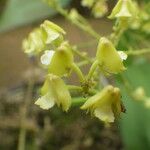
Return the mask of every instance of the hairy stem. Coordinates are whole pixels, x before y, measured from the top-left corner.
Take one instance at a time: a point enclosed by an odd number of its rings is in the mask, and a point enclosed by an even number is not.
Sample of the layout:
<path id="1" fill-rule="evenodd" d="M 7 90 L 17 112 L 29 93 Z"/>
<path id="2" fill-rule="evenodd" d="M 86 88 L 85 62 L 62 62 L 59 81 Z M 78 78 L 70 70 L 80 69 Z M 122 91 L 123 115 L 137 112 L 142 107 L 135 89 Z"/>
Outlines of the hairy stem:
<path id="1" fill-rule="evenodd" d="M 73 90 L 82 91 L 82 87 L 73 85 L 67 85 L 67 86 L 69 90 Z"/>

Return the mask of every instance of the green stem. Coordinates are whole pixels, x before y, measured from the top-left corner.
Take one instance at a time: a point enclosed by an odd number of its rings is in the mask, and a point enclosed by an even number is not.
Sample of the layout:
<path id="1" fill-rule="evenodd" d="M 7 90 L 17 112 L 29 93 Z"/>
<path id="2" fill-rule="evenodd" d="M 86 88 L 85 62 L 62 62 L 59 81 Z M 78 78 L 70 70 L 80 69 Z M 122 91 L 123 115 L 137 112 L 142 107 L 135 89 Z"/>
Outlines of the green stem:
<path id="1" fill-rule="evenodd" d="M 73 85 L 67 85 L 68 89 L 71 90 L 75 90 L 82 91 L 82 87 Z"/>
<path id="2" fill-rule="evenodd" d="M 92 39 L 94 40 L 86 41 L 87 42 L 78 43 L 77 48 L 86 48 L 89 47 L 87 48 L 92 47 L 96 44 L 97 44 L 97 39 Z"/>
<path id="3" fill-rule="evenodd" d="M 124 32 L 128 27 L 128 23 L 126 19 L 121 19 L 117 20 L 117 23 L 114 27 L 114 31 L 111 35 L 111 39 L 113 42 L 115 46 L 117 46 L 121 36 L 122 36 Z"/>
<path id="4" fill-rule="evenodd" d="M 132 96 L 132 91 L 133 93 L 134 89 L 130 83 L 127 78 L 125 78 L 123 74 L 118 75 L 120 76 L 121 81 L 125 88 L 125 89 L 130 97 L 134 99 L 133 94 Z"/>
<path id="5" fill-rule="evenodd" d="M 97 60 L 95 60 L 91 67 L 89 72 L 87 76 L 88 81 L 90 79 L 92 79 L 90 78 L 94 75 L 93 74 L 95 71 L 98 65 L 99 64 Z"/>
<path id="6" fill-rule="evenodd" d="M 86 20 L 86 19 L 81 16 L 80 19 L 84 21 L 83 22 L 86 22 L 86 27 L 85 24 L 80 23 L 82 22 L 77 21 L 72 21 L 72 17 L 71 19 L 69 15 L 68 16 L 68 11 L 67 11 L 60 6 L 58 5 L 53 8 L 68 20 L 78 27 L 79 28 L 92 36 L 98 40 L 99 40 L 100 36 L 90 25 Z"/>
<path id="7" fill-rule="evenodd" d="M 75 71 L 78 76 L 80 80 L 80 82 L 83 82 L 84 80 L 84 76 L 82 72 L 78 66 L 74 63 L 72 65 L 72 69 Z"/>
<path id="8" fill-rule="evenodd" d="M 88 61 L 90 64 L 92 61 L 92 60 L 84 54 L 82 53 L 78 50 L 77 49 L 75 45 L 73 48 L 72 46 L 72 51 L 81 58 Z"/>
<path id="9" fill-rule="evenodd" d="M 72 101 L 72 106 L 77 106 L 81 105 L 85 103 L 87 99 L 82 97 L 75 97 L 77 98 L 73 98 Z"/>
<path id="10" fill-rule="evenodd" d="M 141 50 L 130 50 L 126 52 L 124 52 L 128 55 L 141 55 L 145 54 L 150 53 L 150 49 L 143 49 Z"/>
<path id="11" fill-rule="evenodd" d="M 81 61 L 75 64 L 79 65 L 77 66 L 80 67 L 81 67 L 90 63 L 86 60 L 83 61 Z"/>

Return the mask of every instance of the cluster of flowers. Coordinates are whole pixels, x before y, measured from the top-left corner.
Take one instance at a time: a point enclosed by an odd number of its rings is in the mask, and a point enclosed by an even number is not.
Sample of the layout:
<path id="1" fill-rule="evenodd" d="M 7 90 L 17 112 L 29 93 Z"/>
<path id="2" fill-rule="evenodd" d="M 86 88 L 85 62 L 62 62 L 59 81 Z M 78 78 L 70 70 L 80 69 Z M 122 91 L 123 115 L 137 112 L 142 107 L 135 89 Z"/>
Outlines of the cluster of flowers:
<path id="1" fill-rule="evenodd" d="M 70 74 L 73 69 L 77 65 L 74 60 L 74 57 L 71 45 L 64 39 L 65 32 L 62 28 L 55 24 L 49 21 L 45 21 L 40 27 L 34 30 L 29 34 L 28 38 L 25 39 L 23 43 L 23 48 L 25 52 L 31 55 L 41 55 L 41 63 L 46 67 L 48 71 L 48 76 L 47 74 L 45 82 L 41 90 L 41 97 L 34 103 L 45 109 L 49 109 L 55 105 L 62 108 L 64 111 L 68 111 L 72 103 L 72 99 L 68 87 L 62 78 L 63 77 Z M 80 108 L 90 111 L 92 115 L 107 123 L 114 122 L 115 118 L 117 118 L 123 110 L 122 108 L 121 99 L 120 89 L 112 86 L 107 84 L 103 89 L 92 96 L 87 98 L 87 101 Z M 123 60 L 126 60 L 127 56 L 123 51 L 117 51 L 113 43 L 106 37 L 100 38 L 95 59 L 93 63 L 97 65 L 96 67 L 102 72 L 107 75 L 120 73 L 126 69 L 123 64 Z M 135 14 L 133 8 L 133 4 L 132 6 L 131 0 L 119 0 L 112 12 L 109 18 L 129 18 Z M 81 85 L 88 80 L 86 75 L 82 81 L 81 79 Z M 84 6 L 87 2 L 84 0 L 83 2 Z"/>
<path id="2" fill-rule="evenodd" d="M 68 42 L 62 40 L 65 33 L 63 29 L 59 27 L 55 24 L 49 21 L 45 21 L 41 26 L 41 27 L 37 29 L 30 33 L 29 37 L 23 42 L 23 46 L 26 53 L 33 54 L 45 53 L 41 55 L 41 63 L 46 66 L 48 70 L 48 74 L 45 82 L 41 90 L 41 96 L 35 103 L 44 109 L 48 109 L 52 107 L 56 104 L 57 106 L 61 106 L 64 111 L 68 111 L 71 105 L 71 96 L 67 87 L 67 86 L 61 77 L 67 74 L 72 70 L 72 66 L 75 64 L 70 46 Z M 92 97 L 89 98 L 81 108 L 81 109 L 85 109 L 89 110 L 97 117 L 102 120 L 106 122 L 114 122 L 114 114 L 118 116 L 121 111 L 120 90 L 112 86 L 108 85 L 101 91 Z M 113 45 L 107 38 L 103 37 L 100 40 L 97 51 L 96 58 L 95 58 L 98 63 L 100 70 L 106 73 L 118 73 L 126 69 L 123 64 L 123 59 L 126 59 L 126 55 L 120 51 L 119 54 Z M 51 45 L 55 46 L 55 50 L 46 50 L 46 48 Z"/>

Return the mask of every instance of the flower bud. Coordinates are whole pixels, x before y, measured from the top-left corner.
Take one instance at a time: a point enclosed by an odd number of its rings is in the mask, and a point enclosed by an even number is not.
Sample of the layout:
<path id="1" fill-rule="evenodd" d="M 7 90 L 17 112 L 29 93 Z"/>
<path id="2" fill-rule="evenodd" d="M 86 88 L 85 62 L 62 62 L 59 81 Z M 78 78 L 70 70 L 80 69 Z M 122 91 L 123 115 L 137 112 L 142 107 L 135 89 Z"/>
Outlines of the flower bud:
<path id="1" fill-rule="evenodd" d="M 118 53 L 114 46 L 107 38 L 103 37 L 104 38 L 101 38 L 98 45 L 96 57 L 99 62 L 99 64 L 101 71 L 104 71 L 104 73 L 112 73 L 116 74 L 120 72 L 125 70 L 126 69 L 123 64 L 123 59 L 125 59 L 125 54 L 122 52 L 123 54 L 119 53 L 121 52 Z M 122 55 L 124 54 L 124 56 Z"/>
<path id="2" fill-rule="evenodd" d="M 68 43 L 66 42 L 65 42 L 61 44 L 60 47 L 57 48 L 55 52 L 48 67 L 49 74 L 50 73 L 52 73 L 56 75 L 61 76 L 68 74 L 71 70 L 71 65 L 72 67 L 73 61 L 74 61 L 72 52 L 70 47 Z"/>
<path id="3" fill-rule="evenodd" d="M 120 116 L 121 110 L 121 100 L 120 90 L 117 88 L 113 88 L 115 87 L 109 85 L 102 90 L 102 91 L 91 97 L 85 102 L 81 108 L 81 109 L 85 109 L 91 112 L 94 116 L 107 123 L 109 123 L 114 122 L 115 118 L 116 117 Z"/>
<path id="4" fill-rule="evenodd" d="M 41 28 L 38 28 L 34 30 L 30 33 L 28 38 L 23 41 L 23 50 L 27 53 L 31 55 L 36 55 L 40 53 L 41 51 L 46 50 L 49 45 L 52 44 L 54 45 L 52 46 L 58 47 L 63 41 L 63 34 L 65 34 L 65 31 L 61 28 L 55 24 L 51 22 L 46 20 L 42 25 L 41 23 Z"/>
<path id="5" fill-rule="evenodd" d="M 144 100 L 146 97 L 145 91 L 143 87 L 138 87 L 133 93 L 133 97 L 137 100 Z"/>
<path id="6" fill-rule="evenodd" d="M 92 12 L 95 18 L 99 18 L 104 16 L 107 12 L 108 10 L 107 5 L 105 0 L 99 0 L 101 1 L 97 1 L 94 5 L 92 9 Z"/>
<path id="7" fill-rule="evenodd" d="M 81 2 L 82 6 L 84 6 L 90 8 L 93 6 L 95 0 L 82 0 Z"/>
<path id="8" fill-rule="evenodd" d="M 66 85 L 63 80 L 59 77 L 55 75 L 51 74 L 50 73 L 47 77 L 47 78 L 41 90 L 41 95 L 42 95 L 35 103 L 35 104 L 40 106 L 43 109 L 48 109 L 52 108 L 55 104 L 59 107 L 62 107 L 63 111 L 68 111 L 69 107 L 70 109 L 71 103 L 71 97 Z"/>
<path id="9" fill-rule="evenodd" d="M 112 11 L 111 15 L 107 18 L 113 19 L 116 18 L 127 18 L 136 17 L 137 15 L 137 10 L 133 1 L 131 0 L 119 0 L 118 2 Z"/>
<path id="10" fill-rule="evenodd" d="M 63 40 L 63 34 L 65 34 L 65 32 L 62 28 L 50 21 L 46 20 L 42 25 L 41 23 L 41 27 L 44 31 L 46 35 L 46 44 L 51 44 L 52 42 L 56 42 L 58 46 L 59 43 L 60 45 Z"/>

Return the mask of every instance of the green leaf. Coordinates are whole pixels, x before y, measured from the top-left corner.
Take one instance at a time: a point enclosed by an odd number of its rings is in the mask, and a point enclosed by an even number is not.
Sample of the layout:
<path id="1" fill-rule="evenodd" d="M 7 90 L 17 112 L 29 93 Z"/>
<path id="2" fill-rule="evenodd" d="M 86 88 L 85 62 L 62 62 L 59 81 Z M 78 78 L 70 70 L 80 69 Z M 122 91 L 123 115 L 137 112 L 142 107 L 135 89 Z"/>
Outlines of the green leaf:
<path id="1" fill-rule="evenodd" d="M 49 16 L 53 16 L 56 12 L 48 7 L 46 3 L 45 3 L 41 0 L 8 0 L 5 10 L 2 15 L 0 21 L 0 32 L 5 31 L 11 29 L 12 29 L 19 26 L 28 24 L 43 18 L 45 18 Z M 60 1 L 62 5 L 62 6 L 66 6 L 69 2 L 71 0 L 65 0 L 61 1 L 61 0 Z"/>
<path id="2" fill-rule="evenodd" d="M 139 101 L 139 102 L 134 100 L 130 97 L 128 96 L 127 92 L 124 87 L 121 83 L 118 84 L 120 85 L 123 95 L 123 101 L 125 106 L 127 110 L 126 114 L 123 115 L 120 122 L 121 128 L 121 133 L 123 137 L 123 140 L 125 145 L 125 149 L 128 150 L 146 150 L 150 149 L 150 109 L 145 108 L 143 103 Z M 150 76 L 150 67 L 149 69 L 150 64 L 149 62 L 141 61 L 137 63 L 130 66 L 124 75 L 129 80 L 130 80 L 131 85 L 135 88 L 139 86 L 143 86 L 145 90 L 147 95 L 150 97 L 150 80 L 149 82 Z"/>

